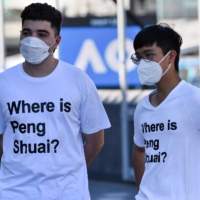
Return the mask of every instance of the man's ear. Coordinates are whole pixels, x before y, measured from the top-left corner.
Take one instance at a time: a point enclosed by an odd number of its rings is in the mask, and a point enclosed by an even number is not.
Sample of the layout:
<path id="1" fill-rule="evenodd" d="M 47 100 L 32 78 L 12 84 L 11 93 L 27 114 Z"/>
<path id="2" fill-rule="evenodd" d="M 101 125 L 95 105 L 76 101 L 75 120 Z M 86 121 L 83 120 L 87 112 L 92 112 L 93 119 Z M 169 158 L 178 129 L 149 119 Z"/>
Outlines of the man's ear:
<path id="1" fill-rule="evenodd" d="M 56 35 L 55 45 L 55 49 L 57 49 L 57 47 L 59 44 L 61 40 L 61 36 L 59 34 L 57 37 Z"/>
<path id="2" fill-rule="evenodd" d="M 175 61 L 176 55 L 177 57 L 177 52 L 175 50 L 171 50 L 169 54 L 169 64 L 176 62 Z"/>

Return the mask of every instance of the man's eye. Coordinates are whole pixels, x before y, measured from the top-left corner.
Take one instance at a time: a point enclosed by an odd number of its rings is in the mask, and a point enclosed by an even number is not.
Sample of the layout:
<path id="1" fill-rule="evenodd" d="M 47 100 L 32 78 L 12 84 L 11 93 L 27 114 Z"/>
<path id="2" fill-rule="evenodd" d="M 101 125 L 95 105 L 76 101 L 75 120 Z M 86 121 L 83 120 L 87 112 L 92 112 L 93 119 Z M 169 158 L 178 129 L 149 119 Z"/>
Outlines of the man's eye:
<path id="1" fill-rule="evenodd" d="M 149 51 L 148 53 L 146 53 L 144 54 L 145 58 L 149 59 L 148 58 L 150 59 L 152 55 Z"/>
<path id="2" fill-rule="evenodd" d="M 43 34 L 39 34 L 40 37 L 44 37 L 46 35 Z"/>
<path id="3" fill-rule="evenodd" d="M 47 35 L 48 34 L 41 33 L 40 32 L 39 37 L 46 37 Z"/>
<path id="4" fill-rule="evenodd" d="M 21 34 L 25 36 L 30 35 L 30 32 L 24 31 L 25 32 L 21 32 L 23 33 Z"/>

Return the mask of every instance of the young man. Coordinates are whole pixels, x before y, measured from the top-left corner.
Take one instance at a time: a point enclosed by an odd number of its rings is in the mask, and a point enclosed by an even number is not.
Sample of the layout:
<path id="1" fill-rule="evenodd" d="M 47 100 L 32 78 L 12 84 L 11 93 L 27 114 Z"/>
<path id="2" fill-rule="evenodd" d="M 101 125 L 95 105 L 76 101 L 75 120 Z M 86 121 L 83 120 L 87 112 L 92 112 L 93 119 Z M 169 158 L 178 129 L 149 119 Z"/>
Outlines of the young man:
<path id="1" fill-rule="evenodd" d="M 198 159 L 200 156 L 199 146 L 200 138 L 200 90 L 181 79 L 178 74 L 178 68 L 180 49 L 182 42 L 182 37 L 166 24 L 148 26 L 140 31 L 135 38 L 134 43 L 135 54 L 132 57 L 133 62 L 138 64 L 138 71 L 141 84 L 149 85 L 156 84 L 156 89 L 151 93 L 140 101 L 137 106 L 134 117 L 134 144 L 132 160 L 137 184 L 139 191 L 136 196 L 136 200 L 194 200 L 199 198 L 200 194 L 200 188 L 199 184 L 200 180 L 200 160 Z"/>
<path id="2" fill-rule="evenodd" d="M 22 29 L 20 37 L 20 49 L 21 53 L 25 59 L 25 62 L 11 68 L 0 74 L 0 128 L 2 153 L 0 175 L 0 199 L 5 200 L 17 199 L 24 200 L 89 200 L 90 196 L 88 190 L 87 165 L 89 165 L 102 148 L 104 143 L 104 129 L 111 127 L 102 104 L 100 100 L 95 86 L 91 80 L 84 72 L 77 68 L 54 58 L 53 54 L 61 40 L 60 31 L 62 19 L 61 13 L 53 7 L 47 4 L 36 3 L 28 6 L 21 12 L 22 24 Z M 84 140 L 83 145 L 82 136 Z"/>

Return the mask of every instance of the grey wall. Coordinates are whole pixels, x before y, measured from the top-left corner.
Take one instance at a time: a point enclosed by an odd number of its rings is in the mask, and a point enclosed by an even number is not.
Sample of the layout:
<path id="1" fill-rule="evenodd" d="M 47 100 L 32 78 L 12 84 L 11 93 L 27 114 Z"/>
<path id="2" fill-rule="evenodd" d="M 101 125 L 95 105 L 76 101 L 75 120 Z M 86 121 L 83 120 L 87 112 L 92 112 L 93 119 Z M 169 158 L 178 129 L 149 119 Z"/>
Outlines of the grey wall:
<path id="1" fill-rule="evenodd" d="M 121 156 L 121 136 L 120 115 L 120 104 L 108 104 L 104 105 L 112 126 L 111 128 L 105 130 L 105 144 L 102 150 L 92 163 L 88 168 L 88 175 L 90 179 L 108 180 L 115 181 L 122 181 L 121 174 L 122 167 L 121 166 L 122 161 Z M 133 118 L 131 115 L 129 123 L 129 155 L 130 161 L 129 163 L 131 168 L 131 157 L 133 141 Z"/>

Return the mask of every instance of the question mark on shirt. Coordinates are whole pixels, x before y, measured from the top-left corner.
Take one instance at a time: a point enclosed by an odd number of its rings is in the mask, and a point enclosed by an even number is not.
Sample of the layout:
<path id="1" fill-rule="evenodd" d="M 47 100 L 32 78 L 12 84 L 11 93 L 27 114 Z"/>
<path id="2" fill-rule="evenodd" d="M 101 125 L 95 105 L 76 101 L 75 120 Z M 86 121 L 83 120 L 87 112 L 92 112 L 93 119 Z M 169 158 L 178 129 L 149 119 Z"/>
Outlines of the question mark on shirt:
<path id="1" fill-rule="evenodd" d="M 161 155 L 165 155 L 163 157 L 163 162 L 165 162 L 165 158 L 167 157 L 167 153 L 166 152 L 162 152 Z"/>
<path id="2" fill-rule="evenodd" d="M 55 139 L 51 141 L 51 145 L 52 144 L 56 143 L 54 147 L 54 152 L 57 153 L 57 149 L 56 149 L 59 144 L 59 141 L 56 139 Z"/>

